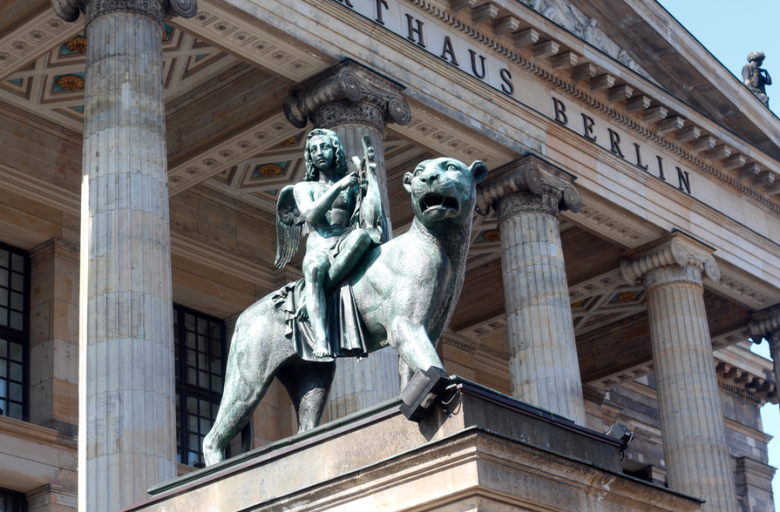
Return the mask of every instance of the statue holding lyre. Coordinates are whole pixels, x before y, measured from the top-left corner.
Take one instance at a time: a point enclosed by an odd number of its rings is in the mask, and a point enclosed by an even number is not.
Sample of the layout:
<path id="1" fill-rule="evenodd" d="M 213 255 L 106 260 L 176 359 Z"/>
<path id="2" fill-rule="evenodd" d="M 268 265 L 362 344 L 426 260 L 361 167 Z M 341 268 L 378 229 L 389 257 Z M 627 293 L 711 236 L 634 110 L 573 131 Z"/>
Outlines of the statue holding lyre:
<path id="1" fill-rule="evenodd" d="M 327 360 L 337 356 L 362 356 L 367 353 L 348 287 L 336 290 L 337 285 L 346 278 L 369 248 L 387 240 L 387 224 L 376 179 L 374 151 L 367 136 L 363 141 L 365 158 L 352 157 L 357 171 L 349 173 L 345 152 L 336 133 L 326 129 L 314 129 L 308 134 L 304 154 L 306 173 L 303 181 L 280 190 L 277 207 L 277 248 L 276 267 L 281 268 L 287 265 L 297 251 L 301 236 L 309 234 L 302 264 L 304 279 L 285 288 L 274 297 L 278 307 L 283 307 L 288 314 L 289 332 L 301 357 L 312 360 Z M 334 290 L 333 296 L 326 295 L 329 290 Z"/>

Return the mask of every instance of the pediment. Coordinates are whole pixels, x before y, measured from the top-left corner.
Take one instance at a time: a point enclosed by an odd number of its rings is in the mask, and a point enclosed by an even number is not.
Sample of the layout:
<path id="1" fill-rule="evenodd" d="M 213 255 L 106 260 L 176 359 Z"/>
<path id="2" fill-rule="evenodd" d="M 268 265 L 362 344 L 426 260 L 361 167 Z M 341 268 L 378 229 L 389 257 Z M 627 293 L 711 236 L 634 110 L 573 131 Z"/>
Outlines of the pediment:
<path id="1" fill-rule="evenodd" d="M 777 117 L 755 97 L 736 77 L 669 13 L 657 2 L 628 2 L 624 0 L 530 0 L 556 5 L 556 13 L 565 11 L 560 6 L 572 6 L 585 20 L 594 19 L 598 21 L 599 33 L 612 44 L 623 49 L 637 66 L 635 70 L 674 96 L 774 158 L 780 158 L 780 132 L 776 129 Z M 556 20 L 566 29 L 577 34 L 578 27 L 569 18 L 560 17 Z"/>

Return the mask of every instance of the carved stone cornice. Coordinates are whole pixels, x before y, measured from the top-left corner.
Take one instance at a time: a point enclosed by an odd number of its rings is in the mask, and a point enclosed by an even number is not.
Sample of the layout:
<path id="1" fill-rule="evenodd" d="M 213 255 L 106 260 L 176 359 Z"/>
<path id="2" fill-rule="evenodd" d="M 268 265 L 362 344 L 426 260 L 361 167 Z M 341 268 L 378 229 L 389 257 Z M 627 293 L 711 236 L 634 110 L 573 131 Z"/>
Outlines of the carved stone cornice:
<path id="1" fill-rule="evenodd" d="M 601 406 L 607 394 L 594 387 L 588 384 L 583 383 L 582 388 L 583 394 L 583 398 L 588 401 L 596 403 L 596 404 Z"/>
<path id="2" fill-rule="evenodd" d="M 480 345 L 480 340 L 477 338 L 471 338 L 449 331 L 445 331 L 441 336 L 438 344 L 448 346 L 470 354 L 475 354 Z"/>
<path id="3" fill-rule="evenodd" d="M 476 211 L 481 215 L 487 215 L 492 207 L 499 213 L 499 219 L 523 211 L 543 211 L 557 216 L 560 210 L 570 210 L 577 214 L 582 208 L 582 198 L 573 183 L 576 177 L 533 155 L 528 155 L 503 166 L 493 172 L 489 180 L 478 187 Z M 499 202 L 506 203 L 499 206 Z"/>
<path id="4" fill-rule="evenodd" d="M 162 26 L 164 20 L 176 16 L 190 19 L 197 13 L 197 0 L 51 0 L 52 7 L 58 16 L 68 22 L 74 22 L 79 18 L 80 12 L 84 12 L 87 25 L 97 17 L 114 12 L 130 12 L 142 14 L 150 17 Z"/>
<path id="5" fill-rule="evenodd" d="M 284 104 L 284 111 L 287 118 L 296 128 L 304 128 L 310 119 L 315 127 L 328 128 L 345 123 L 354 123 L 367 124 L 383 130 L 385 124 L 390 122 L 405 125 L 411 121 L 411 109 L 402 94 L 404 87 L 351 60 L 347 60 L 309 79 L 292 89 Z"/>
<path id="6" fill-rule="evenodd" d="M 713 256 L 714 249 L 680 232 L 675 232 L 663 238 L 627 252 L 621 263 L 621 273 L 628 284 L 633 285 L 642 277 L 647 290 L 654 287 L 675 282 L 686 282 L 702 285 L 701 276 L 702 270 L 706 276 L 713 281 L 718 282 L 720 278 L 720 270 Z"/>
<path id="7" fill-rule="evenodd" d="M 53 258 L 63 259 L 78 264 L 80 261 L 80 255 L 79 248 L 57 239 L 51 239 L 30 250 L 30 257 L 33 264 Z"/>
<path id="8" fill-rule="evenodd" d="M 780 304 L 772 307 L 752 314 L 749 324 L 750 332 L 752 336 L 765 337 L 769 339 L 773 334 L 780 339 Z"/>

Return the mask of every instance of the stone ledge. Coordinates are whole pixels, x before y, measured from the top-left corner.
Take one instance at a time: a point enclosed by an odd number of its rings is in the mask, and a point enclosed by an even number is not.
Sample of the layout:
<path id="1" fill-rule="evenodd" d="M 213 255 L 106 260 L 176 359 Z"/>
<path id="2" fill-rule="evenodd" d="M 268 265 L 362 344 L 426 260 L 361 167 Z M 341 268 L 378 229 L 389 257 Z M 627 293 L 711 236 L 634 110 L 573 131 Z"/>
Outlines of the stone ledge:
<path id="1" fill-rule="evenodd" d="M 74 436 L 68 436 L 63 434 L 56 430 L 48 428 L 31 423 L 14 419 L 4 416 L 0 416 L 0 433 L 7 434 L 17 438 L 51 445 L 58 448 L 75 451 L 77 450 L 77 438 Z"/>

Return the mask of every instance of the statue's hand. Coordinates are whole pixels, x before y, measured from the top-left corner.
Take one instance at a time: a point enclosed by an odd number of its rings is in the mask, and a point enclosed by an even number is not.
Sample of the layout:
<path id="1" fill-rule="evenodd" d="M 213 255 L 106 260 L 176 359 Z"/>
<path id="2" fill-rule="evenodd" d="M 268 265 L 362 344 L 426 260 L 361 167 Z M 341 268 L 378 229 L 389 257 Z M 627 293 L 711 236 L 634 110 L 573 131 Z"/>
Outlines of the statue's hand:
<path id="1" fill-rule="evenodd" d="M 353 172 L 347 175 L 337 182 L 336 185 L 338 187 L 342 190 L 348 189 L 357 185 L 359 181 L 358 174 Z"/>

